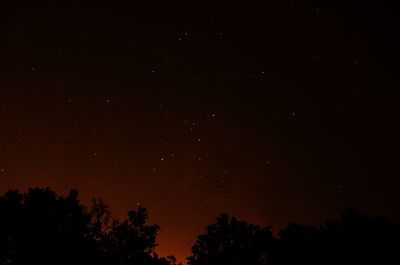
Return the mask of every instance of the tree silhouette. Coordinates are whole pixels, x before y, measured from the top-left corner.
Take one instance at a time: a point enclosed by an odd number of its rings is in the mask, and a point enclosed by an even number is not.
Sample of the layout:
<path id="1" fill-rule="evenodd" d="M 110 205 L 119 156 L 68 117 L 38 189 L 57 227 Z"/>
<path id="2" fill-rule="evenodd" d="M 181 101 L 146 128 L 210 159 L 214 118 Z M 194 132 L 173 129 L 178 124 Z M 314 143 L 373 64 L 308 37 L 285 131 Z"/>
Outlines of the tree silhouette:
<path id="1" fill-rule="evenodd" d="M 336 265 L 349 264 L 400 265 L 400 224 L 383 217 L 370 217 L 353 210 L 345 210 L 339 220 L 326 222 L 320 227 L 290 223 L 278 233 L 277 237 L 273 237 L 269 229 L 242 222 L 223 214 L 218 218 L 216 223 L 208 226 L 205 234 L 199 236 L 192 248 L 192 255 L 188 259 L 190 265 L 241 264 L 256 265 L 260 264 L 275 265 Z"/>
<path id="2" fill-rule="evenodd" d="M 0 198 L 0 242 L 1 247 L 0 260 L 1 264 L 88 264 L 92 263 L 96 248 L 91 234 L 90 223 L 91 219 L 77 199 L 78 193 L 73 189 L 66 198 L 58 197 L 54 192 L 49 189 L 29 189 L 28 193 L 22 194 L 16 191 L 10 191 Z"/>
<path id="3" fill-rule="evenodd" d="M 371 217 L 364 215 L 353 209 L 350 209 L 343 212 L 340 220 L 334 221 L 328 221 L 320 228 L 321 238 L 321 245 L 325 246 L 321 252 L 326 260 L 331 260 L 335 264 L 400 264 L 400 257 L 398 253 L 400 253 L 400 225 L 386 217 L 381 216 L 375 217 Z"/>
<path id="4" fill-rule="evenodd" d="M 289 223 L 287 227 L 283 229 L 279 232 L 278 237 L 274 242 L 274 249 L 270 264 L 307 264 L 311 265 L 316 264 L 330 264 L 320 260 L 320 254 L 321 248 L 320 231 L 313 226 L 307 226 L 294 223 Z"/>
<path id="5" fill-rule="evenodd" d="M 272 264 L 377 264 L 400 264 L 400 259 L 398 254 L 400 250 L 400 229 L 399 225 L 383 217 L 370 217 L 362 214 L 352 209 L 344 211 L 340 219 L 336 221 L 328 221 L 318 229 L 310 226 L 304 226 L 295 224 L 291 224 L 280 231 Z"/>
<path id="6" fill-rule="evenodd" d="M 43 189 L 29 189 L 27 193 L 22 194 L 17 191 L 10 191 L 0 198 L 0 264 L 22 265 L 44 265 L 51 264 L 70 265 L 74 264 L 83 265 L 126 265 L 172 265 L 176 263 L 175 257 L 162 258 L 158 257 L 155 251 L 158 225 L 146 225 L 147 217 L 147 212 L 145 208 L 140 208 L 136 211 L 132 210 L 128 214 L 127 220 L 121 221 L 112 220 L 111 214 L 106 204 L 100 200 L 94 200 L 89 211 L 78 201 L 78 192 L 72 189 L 66 198 L 58 196 L 50 188 Z"/>
<path id="7" fill-rule="evenodd" d="M 137 211 L 130 211 L 128 214 L 128 219 L 122 222 L 116 221 L 112 224 L 112 229 L 104 236 L 104 244 L 109 256 L 115 264 L 127 265 L 130 264 L 157 264 L 158 260 L 159 260 L 155 252 L 157 231 L 160 228 L 156 225 L 146 225 L 147 216 L 147 212 L 145 208 L 140 207 Z"/>
<path id="8" fill-rule="evenodd" d="M 73 265 L 176 265 L 176 259 L 172 256 L 164 258 L 156 254 L 158 225 L 147 223 L 148 215 L 144 207 L 129 211 L 126 220 L 114 220 L 108 207 L 102 200 L 93 200 L 89 210 L 80 203 L 77 190 L 71 190 L 66 197 L 58 196 L 53 190 L 36 188 L 23 193 L 11 189 L 0 197 L 0 265 Z M 216 223 L 208 225 L 204 234 L 199 236 L 192 248 L 192 254 L 188 259 L 189 265 L 330 265 L 349 264 L 400 265 L 400 224 L 385 217 L 370 217 L 353 210 L 345 210 L 338 220 L 329 220 L 319 227 L 291 223 L 285 227 L 274 237 L 270 229 L 251 224 L 223 214 L 217 218 Z"/>
<path id="9" fill-rule="evenodd" d="M 108 205 L 102 200 L 92 199 L 92 203 L 89 212 L 89 214 L 91 218 L 91 224 L 92 232 L 96 239 L 100 240 L 102 239 L 104 234 L 105 234 L 111 230 L 113 221 L 112 219 L 111 212 L 109 209 Z"/>
<path id="10" fill-rule="evenodd" d="M 224 214 L 217 218 L 217 222 L 208 226 L 205 234 L 199 236 L 192 248 L 192 256 L 188 258 L 189 265 L 229 265 L 240 265 L 244 264 L 255 265 L 262 265 L 267 263 L 271 248 L 273 237 L 269 228 L 262 228 L 258 226 L 250 224 L 244 221 L 238 221 L 235 217 L 230 218 L 228 215 Z"/>

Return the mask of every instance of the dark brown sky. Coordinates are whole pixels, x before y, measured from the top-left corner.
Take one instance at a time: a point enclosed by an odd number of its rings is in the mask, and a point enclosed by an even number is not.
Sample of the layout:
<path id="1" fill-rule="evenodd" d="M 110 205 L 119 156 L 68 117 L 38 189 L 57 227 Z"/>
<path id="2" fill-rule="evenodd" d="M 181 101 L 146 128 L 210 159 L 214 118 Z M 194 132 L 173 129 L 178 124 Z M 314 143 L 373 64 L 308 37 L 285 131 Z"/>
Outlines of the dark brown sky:
<path id="1" fill-rule="evenodd" d="M 385 0 L 371 5 L 363 1 L 322 1 L 244 1 L 240 4 L 195 4 L 184 1 L 154 1 L 149 5 L 125 4 L 94 5 L 84 4 L 3 4 L 0 12 L 0 192 L 13 188 L 24 189 L 34 186 L 50 186 L 62 194 L 73 187 L 79 190 L 85 203 L 92 197 L 105 198 L 117 217 L 140 204 L 149 208 L 151 219 L 160 225 L 160 254 L 176 254 L 181 259 L 188 254 L 196 235 L 222 211 L 259 224 L 277 226 L 291 220 L 311 223 L 335 215 L 342 209 L 350 206 L 374 213 L 388 213 L 398 217 L 399 172 L 398 167 L 398 128 L 399 48 L 399 11 Z"/>

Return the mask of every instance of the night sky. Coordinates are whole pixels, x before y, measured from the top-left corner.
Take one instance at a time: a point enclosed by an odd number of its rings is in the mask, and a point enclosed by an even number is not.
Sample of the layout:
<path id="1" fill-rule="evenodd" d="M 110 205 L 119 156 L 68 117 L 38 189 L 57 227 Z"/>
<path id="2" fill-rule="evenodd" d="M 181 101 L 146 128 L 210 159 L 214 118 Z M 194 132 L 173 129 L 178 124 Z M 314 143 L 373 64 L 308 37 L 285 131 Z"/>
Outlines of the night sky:
<path id="1" fill-rule="evenodd" d="M 174 254 L 181 260 L 190 253 L 190 247 L 199 233 L 223 211 L 258 224 L 279 227 L 290 221 L 317 223 L 325 218 L 337 216 L 343 208 L 354 207 L 370 213 L 386 213 L 399 218 L 399 124 L 400 54 L 400 11 L 388 1 L 271 1 L 213 2 L 172 0 L 130 4 L 113 2 L 107 4 L 69 3 L 38 4 L 9 1 L 0 7 L 0 193 L 15 187 L 23 192 L 27 187 L 48 186 L 63 195 L 71 188 L 77 188 L 85 204 L 93 197 L 103 198 L 110 206 L 114 215 L 123 218 L 127 210 L 141 205 L 148 208 L 151 221 L 160 225 L 159 250 L 160 255 Z"/>

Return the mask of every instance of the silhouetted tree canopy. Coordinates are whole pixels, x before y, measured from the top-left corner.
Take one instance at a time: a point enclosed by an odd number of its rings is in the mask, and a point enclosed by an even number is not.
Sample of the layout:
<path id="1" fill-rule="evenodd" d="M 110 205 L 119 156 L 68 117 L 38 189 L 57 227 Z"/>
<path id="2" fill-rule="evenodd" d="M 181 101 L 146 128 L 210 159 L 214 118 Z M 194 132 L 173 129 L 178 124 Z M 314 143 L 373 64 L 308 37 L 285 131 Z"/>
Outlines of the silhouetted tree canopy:
<path id="1" fill-rule="evenodd" d="M 262 228 L 258 226 L 250 224 L 244 221 L 238 221 L 235 217 L 230 218 L 228 215 L 224 214 L 217 218 L 217 223 L 207 226 L 205 235 L 200 235 L 192 248 L 193 255 L 187 259 L 190 265 L 201 265 L 205 264 L 210 265 L 222 265 L 261 264 L 267 264 L 268 255 L 270 254 L 271 246 L 273 238 L 272 233 L 269 228 Z"/>
<path id="2" fill-rule="evenodd" d="M 85 210 L 78 200 L 76 191 L 72 190 L 66 198 L 58 197 L 54 192 L 49 189 L 30 189 L 27 193 L 23 194 L 16 191 L 10 191 L 0 198 L 0 259 L 2 264 L 87 264 L 91 263 L 94 256 L 95 249 L 95 242 L 93 239 L 90 225 L 91 217 Z"/>
<path id="3" fill-rule="evenodd" d="M 273 236 L 268 228 L 263 228 L 237 220 L 236 218 L 223 215 L 218 218 L 216 223 L 208 226 L 205 234 L 199 236 L 192 248 L 192 255 L 188 259 L 190 265 L 242 264 L 255 265 L 263 264 L 272 265 L 326 265 L 359 264 L 391 265 L 400 264 L 400 224 L 383 217 L 369 217 L 352 210 L 345 210 L 339 220 L 333 221 L 328 221 L 320 227 L 290 223 L 285 228 L 281 229 L 277 236 Z"/>
<path id="4" fill-rule="evenodd" d="M 147 210 L 141 207 L 136 210 L 129 211 L 126 220 L 116 220 L 112 218 L 109 208 L 102 200 L 93 200 L 91 206 L 87 208 L 79 202 L 77 190 L 71 190 L 66 197 L 58 196 L 53 190 L 36 188 L 23 193 L 11 189 L 0 197 L 0 265 L 73 265 L 176 265 L 176 259 L 172 256 L 164 258 L 156 254 L 158 225 L 147 223 Z M 200 235 L 192 247 L 192 254 L 188 259 L 189 265 L 328 265 L 351 264 L 400 265 L 400 224 L 385 217 L 370 217 L 353 210 L 346 210 L 338 220 L 328 220 L 320 227 L 290 223 L 274 236 L 269 227 L 265 228 L 223 214 L 218 217 L 216 223 L 208 225 L 204 234 Z"/>
<path id="5" fill-rule="evenodd" d="M 108 206 L 102 201 L 93 200 L 92 207 L 88 210 L 79 202 L 77 191 L 73 190 L 65 197 L 57 196 L 54 191 L 47 188 L 43 189 L 31 189 L 26 193 L 21 193 L 17 191 L 10 191 L 0 198 L 0 264 L 31 265 L 62 264 L 71 264 L 143 265 L 167 265 L 174 264 L 174 258 L 159 258 L 155 252 L 157 231 L 159 229 L 157 225 L 146 225 L 147 213 L 145 208 L 140 208 L 136 211 L 132 210 L 128 214 L 127 220 L 121 221 L 112 220 Z"/>

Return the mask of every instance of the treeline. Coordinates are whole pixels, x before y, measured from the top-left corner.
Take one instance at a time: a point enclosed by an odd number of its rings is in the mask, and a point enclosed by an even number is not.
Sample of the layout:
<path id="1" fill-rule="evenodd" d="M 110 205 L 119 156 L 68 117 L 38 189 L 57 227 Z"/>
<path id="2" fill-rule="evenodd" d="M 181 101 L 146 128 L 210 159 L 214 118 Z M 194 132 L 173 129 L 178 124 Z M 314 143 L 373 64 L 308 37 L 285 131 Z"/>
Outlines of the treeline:
<path id="1" fill-rule="evenodd" d="M 275 236 L 271 233 L 271 228 L 265 228 L 242 221 L 238 221 L 236 218 L 225 215 L 218 217 L 216 223 L 207 226 L 205 234 L 199 236 L 192 248 L 192 256 L 188 258 L 190 265 L 223 264 L 286 265 L 340 265 L 349 264 L 356 265 L 360 264 L 389 265 L 400 264 L 400 224 L 383 217 L 369 217 L 361 214 L 354 210 L 345 210 L 339 220 L 333 221 L 327 221 L 320 227 L 290 223 Z"/>
<path id="2" fill-rule="evenodd" d="M 48 188 L 44 189 L 35 188 L 23 193 L 11 190 L 0 197 L 0 264 L 31 265 L 70 265 L 74 264 L 101 265 L 126 265 L 130 264 L 145 265 L 171 265 L 175 263 L 173 258 L 159 258 L 155 251 L 158 226 L 146 224 L 147 213 L 145 208 L 129 211 L 126 219 L 122 221 L 112 219 L 108 206 L 102 200 L 93 200 L 91 206 L 87 208 L 79 202 L 77 191 L 73 190 L 65 197 L 59 196 L 53 191 Z"/>
<path id="3" fill-rule="evenodd" d="M 147 222 L 147 212 L 145 208 L 129 211 L 125 220 L 117 220 L 113 219 L 107 205 L 102 200 L 93 200 L 90 206 L 86 207 L 79 201 L 77 192 L 73 189 L 66 197 L 58 196 L 53 190 L 35 188 L 23 193 L 11 190 L 0 197 L 0 264 L 31 265 L 73 265 L 176 265 L 175 257 L 159 257 L 156 252 L 158 226 Z M 321 227 L 308 226 L 290 223 L 276 235 L 272 233 L 271 228 L 254 225 L 223 214 L 217 218 L 216 223 L 208 225 L 204 234 L 200 235 L 192 247 L 192 255 L 187 259 L 190 265 L 296 265 L 377 264 L 400 264 L 400 224 L 383 217 L 369 217 L 352 210 L 346 210 L 338 220 L 325 222 Z"/>

